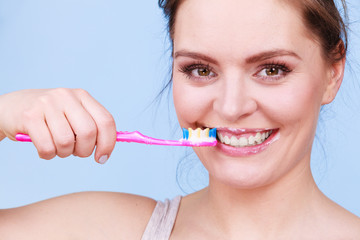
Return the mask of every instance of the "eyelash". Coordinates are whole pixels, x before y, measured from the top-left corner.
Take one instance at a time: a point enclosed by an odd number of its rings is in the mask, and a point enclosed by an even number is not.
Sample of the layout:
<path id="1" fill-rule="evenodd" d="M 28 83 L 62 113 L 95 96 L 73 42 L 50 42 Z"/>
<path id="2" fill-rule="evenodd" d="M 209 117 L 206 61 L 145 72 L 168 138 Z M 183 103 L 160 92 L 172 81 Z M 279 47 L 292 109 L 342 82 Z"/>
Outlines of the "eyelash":
<path id="1" fill-rule="evenodd" d="M 273 62 L 265 64 L 264 64 L 259 67 L 260 70 L 253 75 L 267 81 L 275 81 L 280 79 L 284 77 L 288 74 L 292 72 L 292 70 L 288 67 L 286 63 L 282 62 Z M 273 68 L 279 70 L 280 70 L 284 73 L 274 76 L 259 76 L 260 73 L 265 70 L 271 69 Z"/>
<path id="2" fill-rule="evenodd" d="M 206 64 L 206 65 L 200 62 L 197 63 L 183 66 L 179 68 L 179 71 L 185 74 L 186 76 L 186 77 L 195 79 L 196 80 L 207 80 L 213 77 L 208 76 L 204 77 L 198 77 L 193 75 L 192 72 L 193 71 L 197 69 L 206 69 L 211 73 L 217 75 L 213 72 L 213 68 L 208 64 Z"/>
<path id="3" fill-rule="evenodd" d="M 288 74 L 292 72 L 292 70 L 288 67 L 286 63 L 282 62 L 271 62 L 259 66 L 258 68 L 259 70 L 252 76 L 260 78 L 261 80 L 270 81 L 276 81 L 284 77 Z M 188 65 L 180 66 L 179 71 L 183 73 L 190 79 L 194 79 L 198 81 L 203 80 L 207 80 L 213 77 L 215 76 L 213 76 L 199 77 L 192 74 L 193 71 L 197 69 L 206 69 L 211 73 L 215 75 L 216 78 L 217 74 L 213 72 L 213 68 L 208 64 L 204 64 L 200 62 L 197 63 Z M 271 69 L 273 68 L 279 70 L 280 70 L 284 73 L 278 74 L 274 76 L 259 76 L 259 75 L 262 71 Z"/>

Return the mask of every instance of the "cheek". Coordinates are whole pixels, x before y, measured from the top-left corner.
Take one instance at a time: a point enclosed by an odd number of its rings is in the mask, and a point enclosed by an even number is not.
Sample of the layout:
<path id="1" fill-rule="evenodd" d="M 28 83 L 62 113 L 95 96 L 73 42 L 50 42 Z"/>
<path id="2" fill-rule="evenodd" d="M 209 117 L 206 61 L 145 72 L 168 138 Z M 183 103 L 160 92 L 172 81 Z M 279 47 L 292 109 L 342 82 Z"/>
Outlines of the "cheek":
<path id="1" fill-rule="evenodd" d="M 321 84 L 315 84 L 321 80 L 313 78 L 311 79 L 306 78 L 304 79 L 298 79 L 296 84 L 284 84 L 283 86 L 279 86 L 272 89 L 267 89 L 263 91 L 262 104 L 269 114 L 270 113 L 276 121 L 284 125 L 291 124 L 303 124 L 308 123 L 309 127 L 313 128 L 316 125 L 318 116 L 320 109 L 323 91 Z"/>
<path id="2" fill-rule="evenodd" d="M 174 74 L 173 81 L 173 95 L 174 103 L 177 115 L 179 122 L 182 127 L 194 127 L 193 124 L 204 119 L 211 109 L 212 104 L 212 96 L 206 87 L 196 87 L 188 83 L 187 83 L 186 79 L 180 77 Z"/>

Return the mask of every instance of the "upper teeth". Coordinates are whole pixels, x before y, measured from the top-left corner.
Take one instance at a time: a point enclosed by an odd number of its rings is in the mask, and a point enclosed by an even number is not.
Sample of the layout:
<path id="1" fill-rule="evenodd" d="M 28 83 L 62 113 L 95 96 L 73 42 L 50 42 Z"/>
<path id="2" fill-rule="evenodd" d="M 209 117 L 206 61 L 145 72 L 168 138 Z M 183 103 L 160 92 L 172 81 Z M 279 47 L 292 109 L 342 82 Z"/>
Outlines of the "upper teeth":
<path id="1" fill-rule="evenodd" d="M 272 130 L 268 130 L 270 131 L 263 132 L 261 133 L 259 132 L 254 135 L 250 135 L 249 137 L 239 137 L 239 138 L 235 136 L 228 137 L 230 136 L 224 136 L 220 133 L 218 131 L 217 135 L 220 141 L 220 142 L 236 147 L 243 147 L 250 146 L 258 144 L 260 144 L 266 140 L 272 132 Z"/>

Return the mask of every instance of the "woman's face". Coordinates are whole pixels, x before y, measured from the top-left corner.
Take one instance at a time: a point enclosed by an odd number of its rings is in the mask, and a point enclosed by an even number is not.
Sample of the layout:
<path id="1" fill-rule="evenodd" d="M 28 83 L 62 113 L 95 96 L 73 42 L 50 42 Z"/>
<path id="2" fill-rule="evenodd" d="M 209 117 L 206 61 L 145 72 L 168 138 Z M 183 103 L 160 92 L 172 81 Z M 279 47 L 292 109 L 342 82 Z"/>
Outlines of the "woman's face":
<path id="1" fill-rule="evenodd" d="M 218 135 L 221 139 L 217 147 L 194 148 L 196 153 L 210 173 L 210 180 L 216 180 L 241 188 L 251 188 L 267 185 L 291 173 L 296 175 L 309 167 L 309 160 L 319 112 L 321 105 L 328 102 L 331 68 L 323 59 L 320 46 L 310 37 L 297 10 L 279 1 L 267 0 L 240 1 L 236 0 L 187 0 L 182 3 L 177 13 L 175 25 L 174 40 L 173 93 L 176 111 L 181 126 L 195 128 L 218 127 Z"/>

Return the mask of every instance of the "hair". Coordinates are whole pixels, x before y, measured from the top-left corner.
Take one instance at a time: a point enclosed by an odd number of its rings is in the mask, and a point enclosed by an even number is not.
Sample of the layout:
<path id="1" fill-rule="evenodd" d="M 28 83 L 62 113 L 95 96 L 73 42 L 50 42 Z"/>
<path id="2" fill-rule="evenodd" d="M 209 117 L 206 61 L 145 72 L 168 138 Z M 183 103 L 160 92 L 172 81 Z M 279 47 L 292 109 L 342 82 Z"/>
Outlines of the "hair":
<path id="1" fill-rule="evenodd" d="M 305 25 L 320 44 L 322 48 L 325 58 L 331 63 L 336 62 L 345 58 L 347 50 L 348 41 L 347 30 L 347 26 L 333 0 L 304 0 L 300 1 L 286 0 L 286 2 L 300 8 Z M 176 14 L 180 4 L 185 0 L 158 0 L 159 7 L 163 9 L 164 14 L 167 20 L 167 27 L 173 49 L 173 37 L 175 29 Z M 344 19 L 347 19 L 347 8 L 345 0 L 340 0 L 344 11 Z"/>

